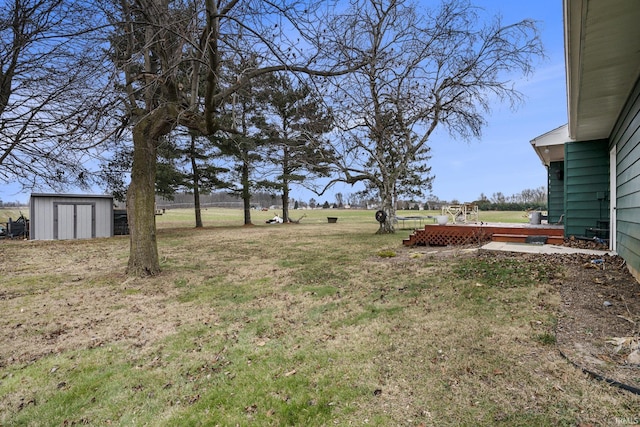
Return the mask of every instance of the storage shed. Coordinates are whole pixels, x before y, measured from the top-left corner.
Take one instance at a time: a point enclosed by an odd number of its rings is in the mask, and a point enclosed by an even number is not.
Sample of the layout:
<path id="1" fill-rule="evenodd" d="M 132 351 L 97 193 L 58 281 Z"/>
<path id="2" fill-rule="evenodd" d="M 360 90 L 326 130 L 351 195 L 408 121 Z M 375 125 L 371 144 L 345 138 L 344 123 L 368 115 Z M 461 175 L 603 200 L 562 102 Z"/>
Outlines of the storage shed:
<path id="1" fill-rule="evenodd" d="M 31 194 L 30 201 L 30 230 L 29 235 L 31 240 L 56 240 L 83 239 L 113 236 L 113 196 L 107 195 L 36 194 Z"/>

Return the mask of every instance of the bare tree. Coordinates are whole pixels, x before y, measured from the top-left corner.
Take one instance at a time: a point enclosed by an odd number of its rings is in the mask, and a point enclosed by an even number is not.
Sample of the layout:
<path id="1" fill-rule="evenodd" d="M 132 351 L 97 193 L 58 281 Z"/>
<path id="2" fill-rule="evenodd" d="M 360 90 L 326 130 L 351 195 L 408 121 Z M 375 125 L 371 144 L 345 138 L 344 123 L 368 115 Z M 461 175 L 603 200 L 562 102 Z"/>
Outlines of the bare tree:
<path id="1" fill-rule="evenodd" d="M 357 62 L 350 51 L 331 44 L 334 39 L 329 31 L 323 32 L 320 26 L 331 20 L 320 15 L 327 3 L 312 4 L 305 1 L 287 0 L 276 2 L 244 0 L 180 0 L 121 0 L 113 21 L 119 29 L 113 40 L 114 57 L 123 79 L 121 83 L 126 95 L 125 116 L 131 127 L 133 142 L 133 160 L 130 185 L 127 192 L 127 207 L 130 229 L 130 254 L 127 272 L 134 275 L 154 275 L 160 272 L 157 248 L 154 212 L 154 190 L 157 148 L 161 138 L 180 126 L 205 136 L 213 136 L 226 130 L 220 116 L 223 105 L 241 88 L 258 76 L 278 71 L 301 72 L 313 75 L 338 75 L 350 71 Z M 245 72 L 229 85 L 220 78 L 223 61 L 233 57 L 232 51 L 248 44 L 257 55 L 260 66 Z"/>
<path id="2" fill-rule="evenodd" d="M 526 189 L 517 195 L 517 202 L 527 204 L 546 204 L 547 192 L 546 187 L 542 186 L 534 189 Z"/>
<path id="3" fill-rule="evenodd" d="M 484 24 L 480 10 L 466 0 L 445 0 L 437 10 L 427 11 L 422 15 L 415 5 L 403 0 L 360 0 L 352 2 L 352 9 L 361 16 L 356 26 L 349 27 L 339 21 L 334 21 L 335 28 L 342 28 L 352 40 L 351 45 L 360 47 L 360 55 L 367 60 L 366 66 L 340 80 L 334 95 L 343 133 L 336 143 L 336 153 L 342 156 L 335 169 L 342 176 L 337 179 L 349 183 L 364 182 L 381 200 L 386 220 L 380 224 L 379 233 L 393 233 L 396 195 L 410 187 L 413 193 L 430 189 L 427 142 L 436 129 L 444 126 L 454 137 L 479 137 L 493 102 L 506 101 L 515 107 L 521 100 L 521 96 L 508 79 L 514 73 L 531 73 L 533 59 L 543 53 L 534 22 L 527 20 L 504 26 L 498 17 Z"/>
<path id="4" fill-rule="evenodd" d="M 493 203 L 498 204 L 502 204 L 507 203 L 507 197 L 501 192 L 496 192 L 498 193 L 493 193 L 490 199 Z"/>
<path id="5" fill-rule="evenodd" d="M 93 159 L 99 152 L 99 142 L 108 136 L 103 132 L 110 127 L 105 120 L 109 96 L 105 91 L 108 73 L 105 66 L 103 49 L 99 42 L 101 36 L 102 22 L 97 21 L 95 7 L 89 2 L 70 0 L 7 0 L 0 10 L 0 180 L 7 182 L 18 182 L 25 188 L 49 187 L 58 190 L 72 184 L 81 186 L 90 184 L 94 175 L 87 173 Z"/>

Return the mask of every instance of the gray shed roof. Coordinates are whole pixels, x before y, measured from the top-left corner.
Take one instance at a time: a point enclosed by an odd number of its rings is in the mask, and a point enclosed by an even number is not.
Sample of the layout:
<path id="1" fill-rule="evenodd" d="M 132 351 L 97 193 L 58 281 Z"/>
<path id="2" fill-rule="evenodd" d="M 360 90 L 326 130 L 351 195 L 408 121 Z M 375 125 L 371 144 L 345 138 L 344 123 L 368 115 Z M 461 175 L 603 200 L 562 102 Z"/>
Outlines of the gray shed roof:
<path id="1" fill-rule="evenodd" d="M 108 198 L 113 199 L 113 195 L 87 194 L 75 194 L 53 193 L 31 193 L 31 197 L 52 197 L 63 198 L 61 197 L 68 198 Z"/>

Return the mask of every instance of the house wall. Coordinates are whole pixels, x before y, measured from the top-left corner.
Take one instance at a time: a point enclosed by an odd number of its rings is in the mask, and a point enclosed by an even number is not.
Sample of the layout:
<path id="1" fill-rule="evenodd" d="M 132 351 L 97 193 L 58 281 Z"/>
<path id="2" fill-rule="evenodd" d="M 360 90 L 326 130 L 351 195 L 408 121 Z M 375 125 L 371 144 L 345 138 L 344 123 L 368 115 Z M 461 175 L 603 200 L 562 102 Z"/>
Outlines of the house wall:
<path id="1" fill-rule="evenodd" d="M 597 228 L 599 221 L 608 221 L 609 217 L 609 152 L 607 140 L 596 140 L 598 141 L 570 142 L 565 144 L 564 192 L 565 228 L 565 236 L 588 236 L 587 228 Z"/>
<path id="2" fill-rule="evenodd" d="M 35 240 L 71 239 L 84 238 L 109 237 L 113 235 L 113 198 L 105 196 L 85 196 L 37 194 L 30 197 L 30 239 Z"/>
<path id="3" fill-rule="evenodd" d="M 551 162 L 548 168 L 548 220 L 549 224 L 557 224 L 564 212 L 564 161 L 559 162 Z"/>
<path id="4" fill-rule="evenodd" d="M 616 147 L 616 198 L 615 202 L 616 214 L 616 252 L 625 259 L 630 270 L 640 281 L 640 83 L 637 82 L 627 101 L 610 136 L 610 147 Z"/>

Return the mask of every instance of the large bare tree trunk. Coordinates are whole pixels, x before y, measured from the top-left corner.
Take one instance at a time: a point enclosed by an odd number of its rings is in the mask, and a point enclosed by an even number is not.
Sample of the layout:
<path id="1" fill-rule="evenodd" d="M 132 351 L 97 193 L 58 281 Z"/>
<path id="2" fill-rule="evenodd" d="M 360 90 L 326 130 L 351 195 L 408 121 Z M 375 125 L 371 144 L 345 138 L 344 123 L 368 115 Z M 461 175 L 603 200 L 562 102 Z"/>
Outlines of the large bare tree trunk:
<path id="1" fill-rule="evenodd" d="M 384 222 L 380 223 L 380 226 L 376 234 L 391 234 L 395 233 L 395 227 L 393 223 L 393 218 L 396 216 L 389 214 L 390 210 L 386 209 L 383 209 L 387 215 Z"/>
<path id="2" fill-rule="evenodd" d="M 141 129 L 134 129 L 134 156 L 132 168 L 131 183 L 127 192 L 127 211 L 130 234 L 130 255 L 127 270 L 127 274 L 139 276 L 157 275 L 160 269 L 156 241 L 155 206 L 156 146 L 156 142 L 146 138 Z"/>
<path id="3" fill-rule="evenodd" d="M 138 276 L 154 276 L 160 272 L 160 268 L 157 247 L 155 215 L 155 184 L 157 161 L 157 147 L 159 138 L 170 132 L 174 125 L 175 121 L 168 112 L 168 107 L 156 109 L 135 125 L 133 131 L 134 147 L 131 177 L 131 183 L 127 192 L 127 212 L 130 235 L 130 255 L 127 268 L 127 274 Z"/>
<path id="4" fill-rule="evenodd" d="M 382 222 L 380 222 L 380 226 L 376 234 L 391 234 L 395 233 L 395 228 L 394 224 L 395 214 L 394 198 L 390 191 L 381 191 L 382 201 L 382 209 L 385 213 L 385 220 Z M 387 188 L 392 188 L 392 186 L 387 186 Z"/>

